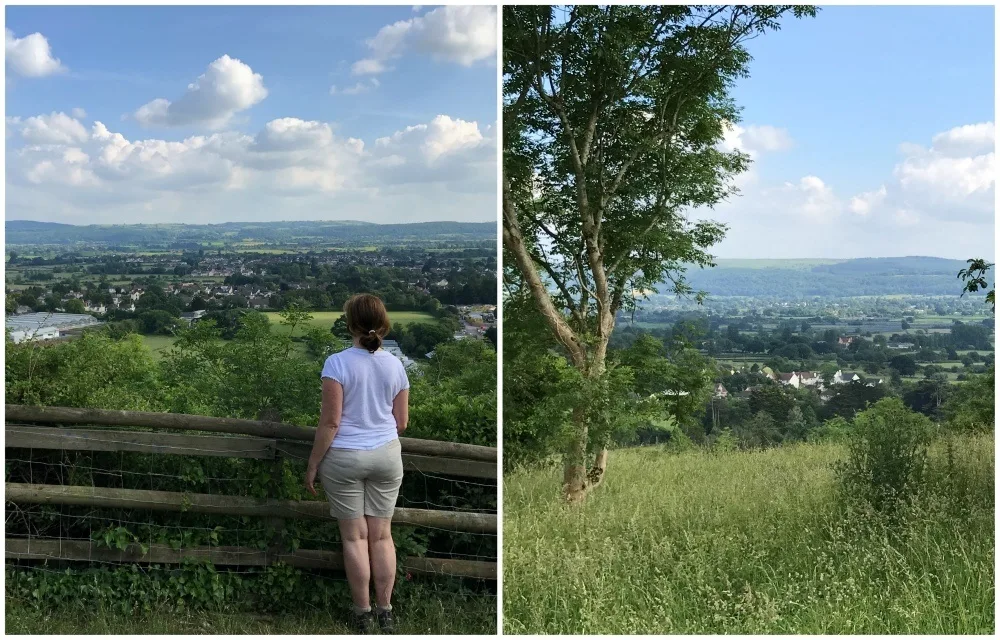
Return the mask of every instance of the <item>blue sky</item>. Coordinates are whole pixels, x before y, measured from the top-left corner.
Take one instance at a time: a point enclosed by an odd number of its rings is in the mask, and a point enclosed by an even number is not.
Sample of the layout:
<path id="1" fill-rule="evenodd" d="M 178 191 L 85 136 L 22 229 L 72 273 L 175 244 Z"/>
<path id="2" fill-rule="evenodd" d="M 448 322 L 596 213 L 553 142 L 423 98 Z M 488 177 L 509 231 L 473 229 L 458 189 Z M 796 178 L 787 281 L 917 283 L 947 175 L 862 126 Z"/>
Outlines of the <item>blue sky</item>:
<path id="1" fill-rule="evenodd" d="M 781 30 L 750 41 L 751 77 L 739 82 L 733 96 L 743 108 L 741 128 L 768 127 L 733 145 L 749 150 L 756 159 L 750 175 L 739 178 L 744 196 L 705 215 L 732 225 L 726 240 L 715 249 L 720 257 L 852 257 L 902 255 L 937 255 L 956 258 L 994 255 L 994 7 L 837 6 L 822 8 L 816 18 L 785 21 Z"/>
<path id="2" fill-rule="evenodd" d="M 121 222 L 125 219 L 195 221 L 286 219 L 457 220 L 496 220 L 496 121 L 495 10 L 491 7 L 7 7 L 7 217 L 82 223 Z M 187 90 L 204 75 L 199 92 Z"/>

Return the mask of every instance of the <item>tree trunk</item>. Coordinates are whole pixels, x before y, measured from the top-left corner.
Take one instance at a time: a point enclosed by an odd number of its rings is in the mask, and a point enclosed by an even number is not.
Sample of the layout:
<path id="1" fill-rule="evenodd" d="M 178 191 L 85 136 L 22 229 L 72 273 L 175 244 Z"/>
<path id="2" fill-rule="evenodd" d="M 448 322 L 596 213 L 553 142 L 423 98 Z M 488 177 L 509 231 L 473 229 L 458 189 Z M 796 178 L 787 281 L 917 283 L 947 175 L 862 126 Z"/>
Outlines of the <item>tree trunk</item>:
<path id="1" fill-rule="evenodd" d="M 588 441 L 588 427 L 582 410 L 578 408 L 574 412 L 574 429 L 573 439 L 566 454 L 564 461 L 564 494 L 567 502 L 574 503 L 582 502 L 588 490 L 586 463 L 585 459 Z"/>
<path id="2" fill-rule="evenodd" d="M 588 478 L 590 482 L 590 488 L 595 488 L 600 485 L 603 480 L 607 468 L 608 450 L 606 447 L 602 447 L 598 452 L 595 457 L 594 463 L 588 474 Z"/>

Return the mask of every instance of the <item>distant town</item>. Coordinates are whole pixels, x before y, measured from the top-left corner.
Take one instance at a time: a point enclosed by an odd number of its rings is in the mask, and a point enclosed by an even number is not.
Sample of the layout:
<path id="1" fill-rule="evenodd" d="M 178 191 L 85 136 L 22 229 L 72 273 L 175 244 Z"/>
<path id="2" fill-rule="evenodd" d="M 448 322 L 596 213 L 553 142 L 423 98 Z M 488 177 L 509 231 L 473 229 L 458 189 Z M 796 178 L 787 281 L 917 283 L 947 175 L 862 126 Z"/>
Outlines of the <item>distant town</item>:
<path id="1" fill-rule="evenodd" d="M 478 240 L 429 240 L 397 246 L 332 247 L 314 239 L 301 244 L 244 242 L 222 246 L 171 247 L 45 246 L 8 246 L 5 278 L 7 336 L 14 342 L 71 339 L 82 332 L 102 327 L 141 334 L 153 349 L 163 349 L 180 328 L 208 319 L 227 327 L 239 313 L 262 312 L 277 325 L 288 309 L 309 313 L 308 325 L 336 333 L 336 321 L 347 298 L 360 291 L 378 294 L 386 304 L 395 327 L 384 345 L 408 366 L 433 354 L 434 345 L 446 340 L 496 338 L 496 245 Z"/>

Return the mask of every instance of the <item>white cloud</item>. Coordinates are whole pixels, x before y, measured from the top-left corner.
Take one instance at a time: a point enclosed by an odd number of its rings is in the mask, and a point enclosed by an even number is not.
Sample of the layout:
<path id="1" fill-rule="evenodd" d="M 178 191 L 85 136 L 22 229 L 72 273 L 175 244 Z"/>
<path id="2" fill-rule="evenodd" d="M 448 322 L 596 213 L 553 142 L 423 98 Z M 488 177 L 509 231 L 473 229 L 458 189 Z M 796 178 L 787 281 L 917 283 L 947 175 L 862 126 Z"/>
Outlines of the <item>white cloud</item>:
<path id="1" fill-rule="evenodd" d="M 379 87 L 381 82 L 376 78 L 372 77 L 365 81 L 360 81 L 353 85 L 345 88 L 341 88 L 334 85 L 330 87 L 330 94 L 335 95 L 339 94 L 346 95 L 355 95 L 369 92 Z"/>
<path id="2" fill-rule="evenodd" d="M 958 157 L 972 155 L 976 155 L 993 151 L 995 144 L 995 130 L 993 122 L 960 126 L 938 134 L 933 137 L 932 142 L 933 149 L 942 154 Z"/>
<path id="3" fill-rule="evenodd" d="M 78 119 L 82 119 L 86 118 L 86 112 L 82 107 L 77 107 L 72 109 L 71 113 L 74 118 Z"/>
<path id="4" fill-rule="evenodd" d="M 355 62 L 351 70 L 355 75 L 378 74 L 388 70 L 387 61 L 398 58 L 409 52 L 417 52 L 429 55 L 434 59 L 470 66 L 480 61 L 494 59 L 496 52 L 497 13 L 495 6 L 481 5 L 446 5 L 425 14 L 384 26 L 366 43 L 371 53 L 369 57 Z"/>
<path id="5" fill-rule="evenodd" d="M 452 218 L 468 219 L 468 212 L 458 211 L 459 204 L 482 200 L 480 219 L 489 218 L 495 198 L 495 129 L 443 115 L 377 140 L 370 150 L 361 139 L 338 135 L 330 123 L 292 118 L 273 119 L 254 135 L 226 131 L 174 140 L 155 139 L 131 140 L 98 121 L 89 129 L 63 113 L 27 118 L 7 117 L 9 132 L 7 186 L 20 212 L 36 208 L 49 213 L 70 208 L 78 215 L 105 216 L 121 207 L 141 206 L 151 216 L 184 212 L 197 218 L 214 209 L 237 219 L 246 219 L 235 203 L 252 210 L 288 211 L 288 197 L 308 199 L 316 208 L 306 217 L 316 217 L 344 199 L 359 203 L 358 215 L 365 218 L 378 198 L 391 198 L 399 207 L 394 220 L 413 202 L 434 193 L 440 202 L 425 201 L 426 211 L 454 211 Z M 22 146 L 11 146 L 24 137 Z M 449 200 L 447 193 L 460 194 Z"/>
<path id="6" fill-rule="evenodd" d="M 447 174 L 449 184 L 456 189 L 476 189 L 496 191 L 496 136 L 494 127 L 481 127 L 476 123 L 453 118 L 446 115 L 438 115 L 430 123 L 411 126 L 392 135 L 377 139 L 372 152 L 372 162 L 390 182 L 402 184 L 418 182 L 438 182 Z"/>
<path id="7" fill-rule="evenodd" d="M 996 171 L 994 144 L 994 123 L 988 122 L 956 127 L 933 136 L 930 148 L 909 142 L 900 146 L 901 159 L 892 170 L 892 178 L 875 193 L 882 193 L 878 201 L 872 201 L 869 194 L 862 194 L 854 199 L 870 203 L 864 214 L 883 215 L 910 225 L 916 219 L 959 219 L 973 222 L 992 221 L 994 214 L 994 202 Z"/>
<path id="8" fill-rule="evenodd" d="M 76 144 L 87 140 L 88 133 L 85 127 L 77 120 L 61 112 L 54 112 L 47 115 L 41 115 L 27 118 L 22 121 L 20 118 L 9 118 L 7 122 L 19 131 L 22 138 L 29 144 Z"/>
<path id="9" fill-rule="evenodd" d="M 19 75 L 27 77 L 42 77 L 67 71 L 60 61 L 53 56 L 48 40 L 40 33 L 34 33 L 18 39 L 10 29 L 5 29 L 5 54 L 8 67 Z"/>
<path id="10" fill-rule="evenodd" d="M 757 179 L 740 196 L 709 211 L 695 213 L 730 225 L 726 238 L 715 250 L 720 257 L 762 257 L 785 258 L 816 257 L 840 258 L 873 256 L 932 255 L 957 258 L 993 254 L 995 181 L 994 123 L 982 123 L 956 127 L 933 136 L 929 146 L 908 142 L 899 145 L 900 158 L 894 166 L 886 166 L 878 187 L 846 196 L 816 175 L 810 175 L 776 186 Z M 773 136 L 747 136 L 747 130 L 737 127 L 728 132 L 722 148 L 740 148 L 758 157 L 765 147 L 774 148 Z"/>
<path id="11" fill-rule="evenodd" d="M 862 193 L 852 198 L 849 206 L 851 211 L 857 215 L 866 216 L 876 207 L 880 206 L 885 199 L 887 192 L 885 185 L 881 185 L 876 191 Z"/>
<path id="12" fill-rule="evenodd" d="M 352 74 L 357 75 L 372 75 L 382 73 L 390 69 L 381 61 L 369 58 L 359 60 L 352 65 Z"/>
<path id="13" fill-rule="evenodd" d="M 253 72 L 250 66 L 237 59 L 224 55 L 209 65 L 205 73 L 189 84 L 185 93 L 174 102 L 162 98 L 158 98 L 140 107 L 134 114 L 135 119 L 144 126 L 174 127 L 202 125 L 215 129 L 226 125 L 235 114 L 250 108 L 264 99 L 268 94 L 261 75 Z"/>
<path id="14" fill-rule="evenodd" d="M 754 158 L 763 153 L 784 151 L 790 149 L 793 145 L 793 141 L 787 130 L 767 125 L 750 125 L 746 128 L 734 123 L 726 123 L 723 140 L 719 146 L 726 151 L 740 150 Z"/>

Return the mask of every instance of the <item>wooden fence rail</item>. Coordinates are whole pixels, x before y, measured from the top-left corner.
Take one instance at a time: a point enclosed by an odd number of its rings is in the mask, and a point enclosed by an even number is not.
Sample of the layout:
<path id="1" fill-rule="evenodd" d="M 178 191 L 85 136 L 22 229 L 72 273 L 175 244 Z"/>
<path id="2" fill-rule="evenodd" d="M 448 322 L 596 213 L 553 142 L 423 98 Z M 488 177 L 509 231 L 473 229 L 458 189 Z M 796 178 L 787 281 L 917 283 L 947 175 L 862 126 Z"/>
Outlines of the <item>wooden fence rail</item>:
<path id="1" fill-rule="evenodd" d="M 25 405 L 5 405 L 6 421 L 53 424 L 80 424 L 156 428 L 220 432 L 303 441 L 312 441 L 315 434 L 314 428 L 272 422 L 178 414 Z M 494 447 L 402 437 L 400 441 L 404 453 L 445 457 L 497 463 L 497 451 Z"/>
<path id="2" fill-rule="evenodd" d="M 114 508 L 137 508 L 158 511 L 176 511 L 211 514 L 284 518 L 304 518 L 329 519 L 329 504 L 325 501 L 301 501 L 226 495 L 204 494 L 84 486 L 5 483 L 6 501 L 34 504 L 59 504 Z M 496 534 L 497 530 L 497 514 L 405 508 L 396 508 L 391 522 L 395 525 L 411 525 L 467 532 Z"/>
<path id="3" fill-rule="evenodd" d="M 6 447 L 90 451 L 120 451 L 162 454 L 274 459 L 280 455 L 289 459 L 308 460 L 312 445 L 303 441 L 230 435 L 226 436 L 103 429 L 48 427 L 8 423 L 5 427 Z M 426 473 L 492 479 L 497 478 L 497 464 L 483 461 L 403 453 L 404 470 Z"/>
<path id="4" fill-rule="evenodd" d="M 219 566 L 265 566 L 280 562 L 299 568 L 343 570 L 343 554 L 334 551 L 301 549 L 293 552 L 276 552 L 240 547 L 195 547 L 184 549 L 176 549 L 160 544 L 149 545 L 145 554 L 138 544 L 133 544 L 123 550 L 100 547 L 91 541 L 73 540 L 36 540 L 21 538 L 5 538 L 5 555 L 6 559 L 93 561 L 114 563 L 179 564 L 189 560 L 204 560 Z M 405 557 L 401 563 L 404 570 L 417 574 L 443 575 L 496 580 L 496 563 L 455 559 L 437 558 Z"/>
<path id="5" fill-rule="evenodd" d="M 178 455 L 235 457 L 267 460 L 308 459 L 315 430 L 311 428 L 263 421 L 175 414 L 19 405 L 6 405 L 5 446 L 17 448 L 131 452 Z M 5 483 L 6 501 L 15 503 L 79 505 L 108 508 L 126 508 L 263 517 L 277 524 L 288 518 L 330 519 L 327 501 L 302 501 L 83 486 Z M 342 554 L 330 551 L 300 549 L 292 552 L 275 545 L 266 550 L 231 547 L 196 547 L 177 551 L 164 545 L 150 545 L 144 554 L 138 544 L 123 550 L 104 549 L 89 541 L 7 538 L 6 558 L 158 563 L 179 563 L 189 558 L 204 559 L 220 565 L 267 565 L 278 561 L 301 568 L 343 569 Z M 405 470 L 425 473 L 492 479 L 497 479 L 497 450 L 492 447 L 400 437 Z M 497 514 L 424 509 L 396 508 L 392 524 L 407 525 L 483 534 L 497 534 Z M 402 566 L 415 573 L 451 575 L 496 580 L 496 563 L 473 560 L 407 557 Z M 210 432 L 227 435 L 124 430 L 120 427 Z"/>

